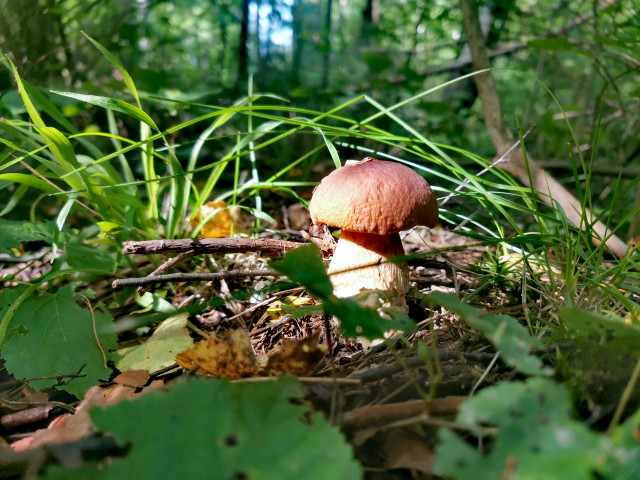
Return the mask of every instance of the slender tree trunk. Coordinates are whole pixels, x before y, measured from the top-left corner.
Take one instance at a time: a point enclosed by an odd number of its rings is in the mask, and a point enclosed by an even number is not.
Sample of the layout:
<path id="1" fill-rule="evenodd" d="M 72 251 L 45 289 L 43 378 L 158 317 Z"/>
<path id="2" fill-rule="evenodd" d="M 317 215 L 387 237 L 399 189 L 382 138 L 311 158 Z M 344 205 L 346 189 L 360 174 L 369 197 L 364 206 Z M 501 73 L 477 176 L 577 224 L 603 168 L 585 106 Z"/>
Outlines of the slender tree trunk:
<path id="1" fill-rule="evenodd" d="M 324 30 L 324 41 L 323 64 L 322 89 L 325 90 L 329 84 L 331 52 L 331 30 L 332 8 L 333 0 L 327 0 L 326 5 L 326 12 Z"/>
<path id="2" fill-rule="evenodd" d="M 583 208 L 580 202 L 558 182 L 546 172 L 537 166 L 532 158 L 525 159 L 521 149 L 517 149 L 508 156 L 507 161 L 500 164 L 500 168 L 513 176 L 525 185 L 533 187 L 542 201 L 554 207 L 561 207 L 570 222 L 581 228 L 585 228 L 585 222 L 592 223 L 596 220 L 589 211 Z M 502 114 L 500 102 L 491 72 L 486 72 L 474 76 L 483 109 L 485 124 L 498 156 L 502 155 L 515 143 L 515 139 L 505 122 Z M 491 68 L 478 16 L 478 7 L 475 0 L 460 0 L 467 40 L 469 44 L 474 72 Z M 623 257 L 627 249 L 627 245 L 611 232 L 607 226 L 599 221 L 593 224 L 593 240 L 596 245 L 605 239 L 605 246 L 616 256 Z"/>
<path id="3" fill-rule="evenodd" d="M 239 43 L 239 50 L 238 79 L 237 83 L 238 85 L 244 82 L 247 77 L 248 71 L 248 42 L 249 20 L 249 8 L 250 0 L 243 0 L 242 7 L 241 29 Z"/>
<path id="4" fill-rule="evenodd" d="M 291 81 L 293 86 L 296 87 L 300 85 L 300 69 L 303 50 L 304 46 L 303 27 L 303 20 L 304 2 L 300 1 L 294 1 L 292 7 L 292 14 L 293 20 L 292 24 L 293 32 L 292 59 Z"/>
<path id="5" fill-rule="evenodd" d="M 380 5 L 379 0 L 367 0 L 364 8 L 362 12 L 361 38 L 367 43 L 372 28 L 378 25 L 380 18 Z"/>

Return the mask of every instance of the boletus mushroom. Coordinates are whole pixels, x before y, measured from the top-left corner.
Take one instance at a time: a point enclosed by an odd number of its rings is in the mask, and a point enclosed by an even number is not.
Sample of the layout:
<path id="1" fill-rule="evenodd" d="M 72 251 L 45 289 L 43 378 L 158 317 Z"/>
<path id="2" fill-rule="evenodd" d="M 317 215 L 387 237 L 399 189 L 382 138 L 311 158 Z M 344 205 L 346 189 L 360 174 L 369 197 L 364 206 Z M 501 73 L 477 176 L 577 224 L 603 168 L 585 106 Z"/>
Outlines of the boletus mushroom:
<path id="1" fill-rule="evenodd" d="M 396 162 L 381 161 L 368 157 L 359 162 L 350 163 L 334 171 L 324 178 L 314 191 L 309 207 L 311 218 L 314 223 L 341 228 L 340 237 L 328 270 L 334 289 L 334 294 L 339 297 L 352 296 L 364 290 L 379 290 L 385 293 L 391 305 L 406 311 L 405 297 L 410 285 L 407 262 L 391 260 L 405 255 L 399 232 L 418 225 L 435 226 L 438 218 L 438 206 L 433 192 L 426 180 L 412 169 Z"/>

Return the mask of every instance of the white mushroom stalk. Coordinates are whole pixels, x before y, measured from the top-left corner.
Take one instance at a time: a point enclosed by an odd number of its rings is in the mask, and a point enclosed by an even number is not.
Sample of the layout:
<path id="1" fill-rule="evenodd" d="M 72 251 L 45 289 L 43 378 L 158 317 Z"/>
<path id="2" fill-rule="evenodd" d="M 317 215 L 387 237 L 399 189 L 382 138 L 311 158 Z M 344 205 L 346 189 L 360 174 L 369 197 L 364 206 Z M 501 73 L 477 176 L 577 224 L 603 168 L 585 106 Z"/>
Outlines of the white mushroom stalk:
<path id="1" fill-rule="evenodd" d="M 424 178 L 408 167 L 397 163 L 366 158 L 361 162 L 346 165 L 325 177 L 314 191 L 310 206 L 310 211 L 313 222 L 341 228 L 342 232 L 329 268 L 329 272 L 336 296 L 345 297 L 357 294 L 364 290 L 381 290 L 388 298 L 390 305 L 406 310 L 405 296 L 410 286 L 408 267 L 404 261 L 396 262 L 392 260 L 405 254 L 398 232 L 420 225 L 435 226 L 438 216 L 438 206 L 432 190 Z"/>
<path id="2" fill-rule="evenodd" d="M 334 294 L 339 297 L 347 297 L 355 295 L 364 290 L 381 290 L 387 295 L 391 306 L 407 309 L 404 298 L 410 286 L 408 267 L 405 261 L 395 262 L 393 260 L 404 255 L 404 251 L 399 234 L 395 233 L 386 236 L 353 232 L 342 230 L 334 255 L 328 270 L 334 289 Z"/>

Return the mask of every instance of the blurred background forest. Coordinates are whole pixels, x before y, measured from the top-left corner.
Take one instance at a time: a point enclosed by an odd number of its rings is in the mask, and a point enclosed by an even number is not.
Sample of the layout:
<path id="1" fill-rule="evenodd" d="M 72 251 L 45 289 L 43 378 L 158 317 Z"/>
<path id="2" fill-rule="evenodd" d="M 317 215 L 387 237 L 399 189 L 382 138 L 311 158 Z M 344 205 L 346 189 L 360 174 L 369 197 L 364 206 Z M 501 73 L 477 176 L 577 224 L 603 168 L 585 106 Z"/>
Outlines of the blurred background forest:
<path id="1" fill-rule="evenodd" d="M 457 1 L 323 0 L 0 0 L 0 49 L 10 56 L 24 80 L 39 88 L 80 131 L 107 131 L 107 118 L 103 109 L 47 92 L 52 89 L 126 98 L 119 73 L 81 33 L 85 32 L 106 47 L 129 71 L 143 97 L 146 110 L 164 130 L 202 112 L 198 105 L 228 106 L 247 94 L 251 77 L 254 91 L 276 94 L 283 105 L 326 111 L 363 93 L 388 106 L 472 71 L 460 10 Z M 576 187 L 570 159 L 576 153 L 563 114 L 568 116 L 586 159 L 592 160 L 594 200 L 604 209 L 621 175 L 626 187 L 637 180 L 640 170 L 639 104 L 640 92 L 640 5 L 637 0 L 554 0 L 532 1 L 497 0 L 480 2 L 481 20 L 505 117 L 511 130 L 536 128 L 526 141 L 527 152 L 570 188 Z M 489 158 L 496 153 L 487 133 L 472 78 L 445 87 L 400 109 L 401 118 L 430 139 Z M 263 165 L 275 171 L 310 148 L 308 140 L 290 137 L 291 141 L 278 143 L 271 151 L 261 151 Z M 0 71 L 0 115 L 16 118 L 26 113 L 9 70 Z M 369 104 L 361 102 L 349 107 L 349 118 L 375 113 Z M 188 146 L 199 133 L 197 124 L 194 131 L 183 129 L 173 141 Z M 636 205 L 635 188 L 628 189 L 622 205 Z M 124 136 L 138 125 L 124 121 L 118 124 Z M 390 122 L 382 127 L 399 134 L 402 130 Z M 343 159 L 364 154 L 342 150 Z M 639 235 L 638 226 L 632 226 L 628 236 Z M 312 176 L 310 172 L 297 172 L 304 177 Z"/>

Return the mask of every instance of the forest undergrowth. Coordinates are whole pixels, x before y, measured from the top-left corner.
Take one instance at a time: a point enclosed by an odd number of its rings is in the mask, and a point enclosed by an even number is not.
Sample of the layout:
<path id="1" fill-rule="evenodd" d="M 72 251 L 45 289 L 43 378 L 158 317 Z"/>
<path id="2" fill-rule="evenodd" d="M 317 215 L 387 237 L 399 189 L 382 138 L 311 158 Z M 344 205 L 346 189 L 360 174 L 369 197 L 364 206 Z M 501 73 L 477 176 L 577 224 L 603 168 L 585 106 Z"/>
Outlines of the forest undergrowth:
<path id="1" fill-rule="evenodd" d="M 533 188 L 521 186 L 493 162 L 451 145 L 435 143 L 402 119 L 402 111 L 448 83 L 387 107 L 364 93 L 323 113 L 294 107 L 278 96 L 254 92 L 250 81 L 247 96 L 226 107 L 176 101 L 140 93 L 125 67 L 97 41 L 88 38 L 123 79 L 125 90 L 118 98 L 74 92 L 43 92 L 24 81 L 7 56 L 2 63 L 13 73 L 27 116 L 0 119 L 2 210 L 0 214 L 0 343 L 2 350 L 0 421 L 6 445 L 0 451 L 2 477 L 51 478 L 212 478 L 296 478 L 568 478 L 640 479 L 640 388 L 638 254 L 633 244 L 621 258 L 611 254 L 593 226 L 600 220 L 613 236 L 638 211 L 626 209 L 623 220 L 613 213 L 627 191 L 617 189 L 611 209 L 598 211 L 592 204 L 590 160 L 577 148 L 570 157 L 582 210 L 592 210 L 575 226 L 555 201 L 542 202 Z M 441 222 L 434 228 L 418 227 L 402 234 L 412 286 L 407 297 L 408 313 L 387 308 L 380 292 L 365 292 L 350 298 L 337 298 L 325 269 L 332 247 L 314 239 L 307 210 L 310 194 L 320 178 L 350 159 L 368 156 L 403 163 L 427 178 L 438 198 Z M 103 112 L 109 131 L 79 131 L 51 98 L 59 98 Z M 164 129 L 145 111 L 146 106 L 184 111 L 182 122 Z M 526 135 L 514 146 L 526 155 Z M 287 154 L 288 162 L 270 161 Z"/>

